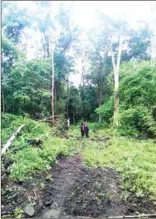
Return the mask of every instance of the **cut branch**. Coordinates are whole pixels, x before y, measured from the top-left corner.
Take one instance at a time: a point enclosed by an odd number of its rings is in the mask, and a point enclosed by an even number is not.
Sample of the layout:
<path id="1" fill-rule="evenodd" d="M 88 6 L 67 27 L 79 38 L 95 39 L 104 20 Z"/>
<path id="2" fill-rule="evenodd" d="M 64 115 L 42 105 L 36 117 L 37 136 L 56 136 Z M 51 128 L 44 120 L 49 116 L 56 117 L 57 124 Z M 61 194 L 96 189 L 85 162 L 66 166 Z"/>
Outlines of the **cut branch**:
<path id="1" fill-rule="evenodd" d="M 12 142 L 21 130 L 25 125 L 26 124 L 22 124 L 16 131 L 14 134 L 13 132 L 13 134 L 9 140 L 7 142 L 2 149 L 1 155 L 2 154 L 3 155 L 9 147 L 10 146 Z"/>

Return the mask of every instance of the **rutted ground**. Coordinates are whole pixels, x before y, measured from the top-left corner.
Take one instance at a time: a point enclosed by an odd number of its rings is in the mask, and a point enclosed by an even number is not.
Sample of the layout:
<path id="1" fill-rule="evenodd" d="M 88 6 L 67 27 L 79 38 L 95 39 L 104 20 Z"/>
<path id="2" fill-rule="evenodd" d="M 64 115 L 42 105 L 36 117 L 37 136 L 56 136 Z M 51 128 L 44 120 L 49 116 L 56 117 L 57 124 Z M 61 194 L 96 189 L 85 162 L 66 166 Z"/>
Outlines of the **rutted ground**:
<path id="1" fill-rule="evenodd" d="M 48 211 L 46 210 L 44 214 L 42 215 L 44 218 L 50 216 L 51 212 L 54 208 L 60 209 L 63 215 L 84 216 L 114 215 L 121 215 L 127 213 L 127 206 L 122 202 L 121 197 L 121 191 L 119 188 L 119 181 L 117 175 L 112 170 L 108 169 L 100 169 L 92 170 L 85 167 L 82 163 L 82 158 L 78 155 L 70 158 L 64 158 L 60 160 L 58 165 L 53 169 L 54 173 L 53 175 L 54 179 L 52 189 L 48 184 L 46 189 L 52 193 L 53 201 Z"/>
<path id="2" fill-rule="evenodd" d="M 155 172 L 155 144 L 153 140 L 143 140 L 143 141 L 132 139 L 116 137 L 106 130 L 91 131 L 89 139 L 84 138 L 83 140 L 80 138 L 79 127 L 72 127 L 66 135 L 58 137 L 52 136 L 50 127 L 43 124 L 41 125 L 29 120 L 27 125 L 21 134 L 14 142 L 14 144 L 5 157 L 2 172 L 2 216 L 5 217 L 52 217 L 53 216 L 58 217 L 67 215 L 76 216 L 92 216 L 92 217 L 112 215 L 133 215 L 137 213 L 156 213 L 156 206 L 154 203 L 154 192 L 156 187 Z M 36 137 L 42 137 L 43 144 L 40 148 L 26 143 L 25 139 L 32 139 Z M 25 147 L 13 153 L 11 151 L 24 145 Z M 7 159 L 12 159 L 7 163 Z M 151 195 L 153 200 L 149 199 Z M 28 176 L 27 179 L 22 177 Z"/>
<path id="3" fill-rule="evenodd" d="M 129 214 L 133 214 L 139 209 L 141 213 L 154 213 L 154 209 L 152 205 L 148 205 L 148 203 L 137 208 L 136 203 L 132 203 L 123 201 L 122 196 L 121 184 L 119 175 L 114 170 L 107 168 L 103 169 L 101 168 L 93 169 L 85 167 L 80 154 L 72 157 L 59 157 L 58 162 L 48 173 L 40 174 L 35 176 L 30 180 L 25 181 L 22 185 L 16 184 L 9 184 L 5 187 L 12 190 L 8 196 L 10 198 L 4 200 L 2 194 L 2 215 L 7 212 L 10 213 L 10 217 L 13 213 L 15 208 L 18 213 L 17 207 L 24 209 L 27 204 L 32 204 L 34 211 L 33 217 L 53 218 L 67 215 L 76 216 L 90 216 L 94 217 L 101 216 L 112 216 Z M 28 205 L 27 214 L 20 214 L 24 217 L 29 217 L 33 210 Z"/>

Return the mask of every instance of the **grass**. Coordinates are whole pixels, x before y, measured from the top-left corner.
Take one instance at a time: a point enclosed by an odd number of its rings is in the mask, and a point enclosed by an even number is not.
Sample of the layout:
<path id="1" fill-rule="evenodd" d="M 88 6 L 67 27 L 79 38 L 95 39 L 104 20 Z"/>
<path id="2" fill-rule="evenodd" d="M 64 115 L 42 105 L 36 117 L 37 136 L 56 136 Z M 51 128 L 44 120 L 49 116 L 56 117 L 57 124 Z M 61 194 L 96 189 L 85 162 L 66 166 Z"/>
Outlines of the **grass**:
<path id="1" fill-rule="evenodd" d="M 57 137 L 53 136 L 50 126 L 44 123 L 40 123 L 32 120 L 7 114 L 2 117 L 2 122 L 7 125 L 2 126 L 2 142 L 5 143 L 10 137 L 15 130 L 23 123 L 25 123 L 25 126 L 21 132 L 19 136 L 16 137 L 9 149 L 4 156 L 14 161 L 14 163 L 9 167 L 10 173 L 9 178 L 14 181 L 18 180 L 23 181 L 28 178 L 30 178 L 32 174 L 36 172 L 43 171 L 50 169 L 52 164 L 56 162 L 56 156 L 59 154 L 68 155 L 70 150 L 69 150 L 72 145 L 69 141 L 65 139 L 61 139 Z M 27 143 L 27 139 L 39 139 L 43 140 L 42 148 L 34 147 Z M 17 148 L 24 146 L 26 146 L 21 149 L 15 153 L 11 150 Z"/>
<path id="2" fill-rule="evenodd" d="M 123 185 L 124 190 L 126 191 L 126 196 L 128 191 L 130 193 L 135 193 L 139 197 L 143 197 L 147 195 L 151 195 L 152 197 L 156 197 L 156 148 L 152 140 L 144 141 L 136 141 L 136 140 L 124 137 L 115 137 L 114 135 L 111 139 L 108 147 L 105 147 L 105 143 L 87 143 L 82 152 L 82 155 L 86 164 L 92 167 L 109 167 L 117 170 L 122 175 L 124 184 Z"/>
<path id="3" fill-rule="evenodd" d="M 102 126 L 97 129 L 97 124 L 89 124 L 87 123 L 90 129 L 90 138 L 98 138 L 106 136 L 111 136 L 110 142 L 101 142 L 92 141 L 88 139 L 84 139 L 83 142 L 84 145 L 81 151 L 82 156 L 84 161 L 86 165 L 93 168 L 100 167 L 108 167 L 114 169 L 121 174 L 123 182 L 124 198 L 127 199 L 130 194 L 134 194 L 138 198 L 142 198 L 146 196 L 150 197 L 156 200 L 156 149 L 155 145 L 152 140 L 142 141 L 137 140 L 133 138 L 125 137 L 120 137 L 115 135 L 116 132 L 111 130 L 105 129 L 104 130 Z M 80 135 L 78 127 L 73 126 L 69 133 L 76 136 Z"/>
<path id="4" fill-rule="evenodd" d="M 91 124 L 87 123 L 90 129 L 90 137 L 97 137 L 111 136 L 109 142 L 100 141 L 100 142 L 93 141 L 85 138 L 81 140 L 73 139 L 76 137 L 80 136 L 80 126 L 71 126 L 69 133 L 73 138 L 67 139 L 57 137 L 53 135 L 50 127 L 46 124 L 33 121 L 25 118 L 12 116 L 13 115 L 2 115 L 2 143 L 4 143 L 8 140 L 10 136 L 22 123 L 26 124 L 22 131 L 20 136 L 16 137 L 13 143 L 13 148 L 17 148 L 24 145 L 27 146 L 13 154 L 10 147 L 5 156 L 14 161 L 14 162 L 9 168 L 11 173 L 9 176 L 11 180 L 24 180 L 32 176 L 32 174 L 50 169 L 52 164 L 56 163 L 56 157 L 58 154 L 67 155 L 73 155 L 76 153 L 81 153 L 85 164 L 93 168 L 98 167 L 109 167 L 118 171 L 122 175 L 123 183 L 124 196 L 126 200 L 130 194 L 135 194 L 139 199 L 149 195 L 152 199 L 156 197 L 156 148 L 153 140 L 139 141 L 131 138 L 115 136 L 111 130 L 104 129 L 96 124 Z M 28 145 L 26 139 L 33 139 L 35 138 L 39 138 L 43 140 L 42 148 L 38 148 Z M 82 143 L 84 147 L 81 147 Z"/>

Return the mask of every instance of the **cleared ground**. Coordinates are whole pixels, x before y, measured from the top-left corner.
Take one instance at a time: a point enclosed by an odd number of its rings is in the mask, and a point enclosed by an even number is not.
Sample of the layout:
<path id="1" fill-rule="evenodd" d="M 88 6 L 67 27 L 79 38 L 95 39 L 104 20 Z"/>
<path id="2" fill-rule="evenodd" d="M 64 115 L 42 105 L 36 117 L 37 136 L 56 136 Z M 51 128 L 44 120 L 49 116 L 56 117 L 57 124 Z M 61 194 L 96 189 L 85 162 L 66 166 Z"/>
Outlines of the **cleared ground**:
<path id="1" fill-rule="evenodd" d="M 79 126 L 73 127 L 63 136 L 57 137 L 51 131 L 48 125 L 34 122 L 30 120 L 26 122 L 26 127 L 21 134 L 16 140 L 3 159 L 2 164 L 2 217 L 30 217 L 28 212 L 24 214 L 26 205 L 29 211 L 31 205 L 34 211 L 33 216 L 55 217 L 71 215 L 72 216 L 90 216 L 94 217 L 101 216 L 130 215 L 146 213 L 156 213 L 155 197 L 156 185 L 156 147 L 153 139 L 149 140 L 138 140 L 125 137 L 117 137 L 111 130 L 99 129 L 95 128 L 93 124 L 89 124 L 90 128 L 90 138 L 80 139 Z M 38 138 L 43 140 L 41 147 L 27 144 L 25 139 L 31 139 Z M 27 146 L 15 152 L 10 151 L 23 145 Z M 11 160 L 10 165 L 6 164 Z"/>

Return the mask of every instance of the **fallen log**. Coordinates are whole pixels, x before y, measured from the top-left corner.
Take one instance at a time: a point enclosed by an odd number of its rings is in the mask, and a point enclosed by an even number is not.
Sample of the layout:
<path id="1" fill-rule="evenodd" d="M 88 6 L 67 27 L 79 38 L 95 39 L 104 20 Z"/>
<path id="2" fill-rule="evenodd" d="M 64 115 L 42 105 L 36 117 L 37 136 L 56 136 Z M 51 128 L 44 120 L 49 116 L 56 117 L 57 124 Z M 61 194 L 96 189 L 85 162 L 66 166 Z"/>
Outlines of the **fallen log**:
<path id="1" fill-rule="evenodd" d="M 13 135 L 11 137 L 3 147 L 1 153 L 1 155 L 3 155 L 9 147 L 10 146 L 12 142 L 21 130 L 25 125 L 26 124 L 22 124 L 16 131 L 17 132 L 13 133 Z"/>

